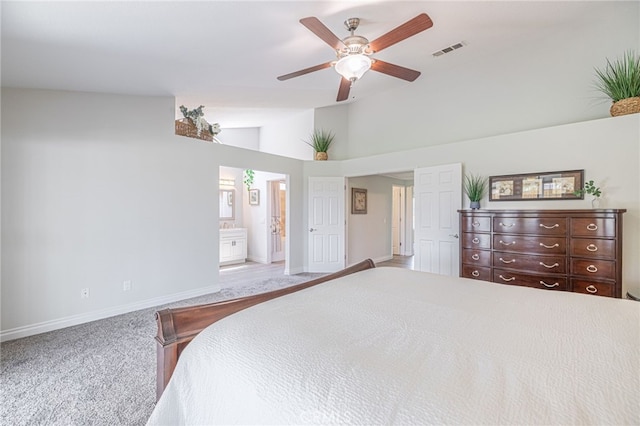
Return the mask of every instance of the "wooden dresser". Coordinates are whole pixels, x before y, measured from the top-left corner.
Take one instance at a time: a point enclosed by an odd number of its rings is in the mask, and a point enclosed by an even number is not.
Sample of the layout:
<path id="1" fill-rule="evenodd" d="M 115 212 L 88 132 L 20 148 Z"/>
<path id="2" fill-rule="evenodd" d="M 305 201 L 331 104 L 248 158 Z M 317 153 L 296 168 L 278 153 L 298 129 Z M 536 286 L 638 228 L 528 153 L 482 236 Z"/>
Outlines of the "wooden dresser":
<path id="1" fill-rule="evenodd" d="M 460 276 L 481 280 L 546 289 L 569 291 L 620 298 L 622 294 L 622 216 L 626 209 L 600 209 L 596 210 L 459 210 L 461 235 L 460 242 Z"/>

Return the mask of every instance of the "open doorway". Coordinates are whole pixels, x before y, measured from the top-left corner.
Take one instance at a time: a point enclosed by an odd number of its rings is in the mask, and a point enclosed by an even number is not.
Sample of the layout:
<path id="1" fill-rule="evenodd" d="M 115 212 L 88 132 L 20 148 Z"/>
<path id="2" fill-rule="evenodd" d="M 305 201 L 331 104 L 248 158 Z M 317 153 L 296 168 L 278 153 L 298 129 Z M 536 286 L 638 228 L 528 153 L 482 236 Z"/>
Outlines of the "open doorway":
<path id="1" fill-rule="evenodd" d="M 269 240 L 269 246 L 271 247 L 270 258 L 271 263 L 276 262 L 284 262 L 285 258 L 286 232 L 287 215 L 286 214 L 286 180 L 271 180 L 268 185 L 269 193 L 270 227 Z"/>
<path id="2" fill-rule="evenodd" d="M 219 245 L 220 284 L 222 288 L 233 287 L 233 283 L 243 282 L 260 278 L 284 276 L 289 274 L 287 250 L 287 241 L 288 235 L 286 218 L 288 217 L 287 188 L 288 175 L 257 170 L 220 166 L 219 173 L 220 182 Z"/>
<path id="3" fill-rule="evenodd" d="M 413 197 L 413 186 L 399 185 L 392 185 L 392 254 L 400 256 L 409 256 L 413 255 L 413 210 L 414 206 Z"/>
<path id="4" fill-rule="evenodd" d="M 366 192 L 366 196 L 368 208 L 366 214 L 356 214 L 352 213 L 347 215 L 347 263 L 352 264 L 365 258 L 371 258 L 380 266 L 398 266 L 411 269 L 413 260 L 413 171 L 408 171 L 362 176 L 349 177 L 347 197 L 350 197 L 352 188 L 357 188 Z"/>

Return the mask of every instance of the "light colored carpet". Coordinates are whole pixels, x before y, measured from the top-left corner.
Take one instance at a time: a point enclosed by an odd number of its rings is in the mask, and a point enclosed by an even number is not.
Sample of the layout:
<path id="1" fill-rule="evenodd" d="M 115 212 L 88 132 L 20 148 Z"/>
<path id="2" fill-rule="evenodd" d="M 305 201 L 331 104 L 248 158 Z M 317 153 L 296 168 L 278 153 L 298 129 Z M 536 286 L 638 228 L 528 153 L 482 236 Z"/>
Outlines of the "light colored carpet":
<path id="1" fill-rule="evenodd" d="M 215 302 L 286 287 L 315 278 L 324 274 L 299 274 L 290 276 L 255 280 L 216 293 L 51 332 L 7 342 L 0 344 L 0 424 L 5 425 L 144 425 L 154 407 L 156 352 L 154 337 L 156 333 L 154 314 L 159 309 Z"/>

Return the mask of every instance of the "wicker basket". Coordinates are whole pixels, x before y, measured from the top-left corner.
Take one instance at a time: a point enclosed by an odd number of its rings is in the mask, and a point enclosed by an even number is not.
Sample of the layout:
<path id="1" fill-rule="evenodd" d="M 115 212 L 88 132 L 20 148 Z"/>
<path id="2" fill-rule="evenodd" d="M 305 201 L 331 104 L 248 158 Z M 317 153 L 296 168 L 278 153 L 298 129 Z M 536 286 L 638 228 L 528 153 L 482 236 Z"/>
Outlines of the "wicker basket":
<path id="1" fill-rule="evenodd" d="M 328 154 L 325 152 L 316 152 L 315 155 L 315 160 L 321 161 L 325 161 L 328 160 Z"/>
<path id="2" fill-rule="evenodd" d="M 184 118 L 175 121 L 175 134 L 188 137 L 199 139 L 206 141 L 213 142 L 213 135 L 207 130 L 201 131 L 199 136 L 198 133 L 197 127 L 190 119 Z"/>
<path id="3" fill-rule="evenodd" d="M 619 101 L 613 103 L 610 109 L 611 116 L 618 116 L 636 113 L 640 113 L 640 97 L 630 97 L 632 98 L 623 99 Z"/>

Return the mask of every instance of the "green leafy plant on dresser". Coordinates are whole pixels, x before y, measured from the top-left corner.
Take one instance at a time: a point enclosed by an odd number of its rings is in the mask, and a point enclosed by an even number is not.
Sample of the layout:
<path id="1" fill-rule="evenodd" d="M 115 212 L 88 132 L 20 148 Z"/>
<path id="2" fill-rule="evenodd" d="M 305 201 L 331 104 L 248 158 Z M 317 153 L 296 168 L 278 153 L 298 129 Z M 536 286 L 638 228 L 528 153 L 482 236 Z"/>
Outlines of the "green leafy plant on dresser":
<path id="1" fill-rule="evenodd" d="M 585 183 L 583 188 L 574 191 L 574 194 L 579 197 L 581 197 L 586 194 L 593 196 L 592 202 L 592 206 L 595 208 L 599 206 L 599 198 L 602 194 L 602 190 L 596 186 L 593 180 L 590 180 Z"/>
<path id="2" fill-rule="evenodd" d="M 469 174 L 464 176 L 464 181 L 463 188 L 465 193 L 468 197 L 470 201 L 470 209 L 476 209 L 480 208 L 480 200 L 484 197 L 487 187 L 487 178 L 477 175 Z"/>

